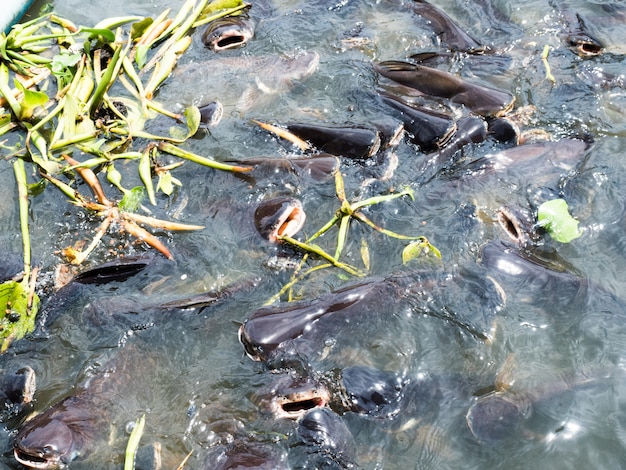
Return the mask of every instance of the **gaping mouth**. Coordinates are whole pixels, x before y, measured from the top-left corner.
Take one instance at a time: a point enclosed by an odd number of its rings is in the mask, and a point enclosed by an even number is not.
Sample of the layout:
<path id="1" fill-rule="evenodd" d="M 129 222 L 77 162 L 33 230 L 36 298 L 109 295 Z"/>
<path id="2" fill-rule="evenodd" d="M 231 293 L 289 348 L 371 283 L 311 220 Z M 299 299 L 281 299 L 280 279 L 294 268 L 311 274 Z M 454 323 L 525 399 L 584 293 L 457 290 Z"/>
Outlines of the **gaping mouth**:
<path id="1" fill-rule="evenodd" d="M 279 418 L 297 419 L 304 415 L 308 411 L 314 408 L 326 406 L 328 402 L 328 392 L 323 389 L 317 389 L 305 392 L 301 392 L 292 396 L 281 396 L 273 399 L 272 407 L 275 415 Z"/>
<path id="2" fill-rule="evenodd" d="M 302 204 L 298 200 L 290 198 L 275 198 L 277 199 L 267 201 L 258 206 L 255 215 L 255 221 L 257 229 L 262 236 L 273 243 L 278 242 L 280 237 L 293 237 L 303 227 L 306 217 Z"/>
<path id="3" fill-rule="evenodd" d="M 305 221 L 306 215 L 301 207 L 293 207 L 292 210 L 285 213 L 275 231 L 277 237 L 287 236 L 291 237 L 298 233 L 303 226 Z"/>
<path id="4" fill-rule="evenodd" d="M 16 447 L 14 450 L 14 456 L 17 461 L 21 464 L 25 466 L 30 468 L 43 469 L 56 469 L 62 467 L 62 463 L 57 459 L 48 459 L 26 453 L 18 448 Z"/>
<path id="5" fill-rule="evenodd" d="M 248 38 L 245 36 L 234 31 L 230 32 L 226 32 L 220 35 L 216 40 L 212 42 L 212 47 L 215 52 L 229 49 L 239 47 L 243 45 L 247 42 Z"/>

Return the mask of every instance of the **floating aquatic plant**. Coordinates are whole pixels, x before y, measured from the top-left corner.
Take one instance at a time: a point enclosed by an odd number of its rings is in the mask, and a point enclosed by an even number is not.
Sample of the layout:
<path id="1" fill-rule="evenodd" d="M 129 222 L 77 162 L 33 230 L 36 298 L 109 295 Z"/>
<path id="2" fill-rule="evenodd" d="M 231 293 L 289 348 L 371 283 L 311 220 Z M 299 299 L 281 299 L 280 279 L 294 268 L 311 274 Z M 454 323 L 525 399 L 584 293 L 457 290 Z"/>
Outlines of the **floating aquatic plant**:
<path id="1" fill-rule="evenodd" d="M 555 199 L 544 202 L 538 207 L 538 221 L 539 225 L 546 229 L 553 239 L 562 243 L 568 243 L 577 238 L 582 234 L 578 226 L 579 222 L 569 214 L 567 202 L 563 199 Z"/>
<path id="2" fill-rule="evenodd" d="M 140 224 L 171 230 L 198 230 L 201 226 L 185 226 L 138 215 L 138 203 L 130 210 L 129 201 L 140 192 L 124 187 L 121 174 L 116 166 L 118 160 L 135 161 L 150 204 L 156 205 L 156 190 L 171 195 L 174 185 L 183 184 L 170 173 L 179 165 L 159 166 L 157 152 L 163 152 L 223 171 L 248 171 L 244 168 L 221 164 L 207 157 L 193 155 L 177 147 L 198 131 L 201 114 L 193 105 L 181 115 L 167 111 L 153 99 L 156 90 L 171 73 L 181 55 L 191 43 L 190 33 L 197 26 L 248 8 L 241 0 L 187 0 L 173 19 L 169 17 L 169 9 L 154 19 L 129 16 L 106 19 L 92 27 L 77 27 L 70 21 L 49 13 L 23 24 L 15 25 L 8 34 L 0 34 L 0 107 L 0 136 L 7 135 L 13 143 L 0 142 L 8 157 L 33 163 L 42 179 L 63 191 L 75 205 L 102 216 L 103 220 L 89 248 L 80 252 L 71 246 L 62 251 L 72 263 L 82 263 L 97 245 L 104 233 L 112 227 L 119 227 L 170 257 L 172 253 Z M 144 131 L 144 124 L 160 114 L 175 120 L 169 135 L 153 135 Z M 95 173 L 104 167 L 107 178 L 121 193 L 121 198 L 106 198 Z M 87 182 L 95 196 L 94 202 L 69 186 L 78 176 Z M 92 157 L 80 162 L 71 157 L 77 150 Z M 128 94 L 123 96 L 112 96 L 111 89 L 120 90 L 119 83 Z M 131 149 L 136 141 L 144 148 Z M 155 189 L 152 181 L 155 176 L 159 179 Z M 31 89 L 40 83 L 42 91 Z M 52 50 L 57 51 L 52 58 L 48 52 Z M 70 184 L 63 180 L 69 175 Z"/>

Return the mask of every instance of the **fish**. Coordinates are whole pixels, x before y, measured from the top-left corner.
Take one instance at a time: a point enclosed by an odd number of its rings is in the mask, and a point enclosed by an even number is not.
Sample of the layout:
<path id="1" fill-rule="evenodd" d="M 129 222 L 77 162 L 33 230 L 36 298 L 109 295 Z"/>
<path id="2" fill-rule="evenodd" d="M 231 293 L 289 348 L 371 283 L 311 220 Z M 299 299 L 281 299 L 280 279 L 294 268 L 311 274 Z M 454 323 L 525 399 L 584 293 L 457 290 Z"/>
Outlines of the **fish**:
<path id="1" fill-rule="evenodd" d="M 506 91 L 470 82 L 450 73 L 426 66 L 400 61 L 385 61 L 374 64 L 374 70 L 382 76 L 400 84 L 414 89 L 426 95 L 447 99 L 456 104 L 463 105 L 471 111 L 482 116 L 503 116 L 514 107 L 515 98 L 512 94 Z"/>
<path id="2" fill-rule="evenodd" d="M 256 228 L 261 237 L 272 243 L 277 243 L 280 237 L 285 236 L 292 237 L 297 234 L 304 225 L 306 219 L 306 215 L 303 209 L 302 204 L 299 200 L 289 197 L 278 197 L 263 201 L 257 205 L 254 211 L 254 220 Z"/>
<path id="3" fill-rule="evenodd" d="M 7 373 L 3 373 L 0 377 L 0 422 L 4 422 L 10 418 L 19 414 L 32 402 L 36 389 L 36 375 L 34 370 L 28 366 L 24 366 L 13 372 Z"/>
<path id="4" fill-rule="evenodd" d="M 562 4 L 557 6 L 559 15 L 565 26 L 560 35 L 563 41 L 567 47 L 580 57 L 585 58 L 595 57 L 602 54 L 605 48 L 604 44 L 590 33 L 581 15 L 572 11 L 568 6 Z"/>
<path id="5" fill-rule="evenodd" d="M 100 370 L 86 381 L 78 385 L 72 394 L 29 419 L 19 426 L 13 442 L 13 453 L 16 460 L 28 468 L 45 469 L 67 467 L 71 462 L 86 458 L 96 450 L 98 446 L 104 442 L 114 422 L 113 416 L 124 416 L 125 414 L 118 403 L 119 397 L 128 395 L 128 388 L 134 382 L 127 379 L 131 377 L 137 378 L 137 364 L 141 363 L 147 371 L 152 367 L 150 358 L 142 354 L 138 348 L 129 346 L 122 349 L 103 365 Z"/>
<path id="6" fill-rule="evenodd" d="M 236 160 L 225 160 L 226 163 L 230 164 L 253 167 L 253 171 L 235 174 L 236 177 L 248 182 L 252 185 L 256 185 L 261 180 L 271 179 L 273 185 L 277 173 L 280 174 L 281 181 L 286 180 L 287 175 L 295 175 L 300 183 L 304 180 L 310 179 L 316 182 L 325 181 L 333 177 L 340 164 L 339 158 L 333 155 L 323 152 L 310 155 L 295 155 L 283 157 L 278 156 L 249 158 Z"/>
<path id="7" fill-rule="evenodd" d="M 353 366 L 342 369 L 341 374 L 341 403 L 344 408 L 352 412 L 380 419 L 391 419 L 401 413 L 403 397 L 406 391 L 407 379 L 397 373 L 377 370 L 364 366 Z"/>
<path id="8" fill-rule="evenodd" d="M 290 443 L 290 461 L 299 462 L 306 462 L 306 468 L 342 469 L 351 468 L 358 468 L 356 461 L 356 443 L 352 434 L 340 416 L 328 408 L 313 408 L 299 420 L 297 429 L 294 437 Z"/>
<path id="9" fill-rule="evenodd" d="M 248 357 L 255 361 L 266 361 L 295 343 L 294 348 L 306 356 L 311 352 L 307 348 L 319 348 L 325 339 L 320 337 L 329 331 L 337 331 L 341 326 L 349 323 L 351 333 L 357 327 L 359 321 L 371 322 L 380 316 L 382 299 L 395 298 L 395 305 L 407 305 L 416 311 L 437 317 L 454 325 L 481 340 L 488 340 L 493 317 L 502 300 L 489 279 L 474 278 L 470 273 L 425 272 L 398 273 L 387 277 L 373 276 L 363 281 L 350 284 L 314 299 L 290 302 L 281 305 L 261 307 L 250 314 L 239 329 L 239 339 Z M 463 290 L 467 284 L 473 285 L 470 291 Z M 454 301 L 449 297 L 453 291 L 456 297 Z M 460 302 L 462 306 L 455 307 L 455 302 Z"/>
<path id="10" fill-rule="evenodd" d="M 606 386 L 610 376 L 596 372 L 596 376 L 587 376 L 582 374 L 566 373 L 554 377 L 550 380 L 542 380 L 540 384 L 530 388 L 524 389 L 514 384 L 515 380 L 510 370 L 511 354 L 499 372 L 494 385 L 481 391 L 474 397 L 465 417 L 467 425 L 475 439 L 482 443 L 496 445 L 507 439 L 533 436 L 531 432 L 524 429 L 524 422 L 532 415 L 533 409 L 553 398 L 559 398 L 561 402 L 565 394 L 574 392 L 586 388 L 601 385 Z M 562 427 L 562 422 L 557 425 Z"/>
<path id="11" fill-rule="evenodd" d="M 466 32 L 447 14 L 442 10 L 434 5 L 423 0 L 414 0 L 408 3 L 409 7 L 416 13 L 428 21 L 428 25 L 433 29 L 437 39 L 450 50 L 475 54 L 481 54 L 489 51 L 490 49 L 480 43 Z"/>
<path id="12" fill-rule="evenodd" d="M 294 369 L 287 372 L 273 371 L 267 380 L 267 384 L 254 393 L 251 399 L 262 409 L 270 412 L 272 417 L 276 419 L 285 419 L 298 420 L 312 408 L 328 406 L 330 399 L 330 393 L 325 385 L 320 381 L 316 380 L 315 376 L 309 371 L 305 374 L 298 374 Z"/>
<path id="13" fill-rule="evenodd" d="M 426 152 L 435 150 L 444 147 L 456 130 L 456 124 L 453 118 L 446 114 L 421 106 L 411 105 L 399 97 L 392 94 L 384 90 L 380 90 L 380 95 L 384 104 L 396 110 L 404 125 L 404 129 L 409 136 L 409 140 Z"/>
<path id="14" fill-rule="evenodd" d="M 169 79 L 158 89 L 158 100 L 168 103 L 178 103 L 184 106 L 196 105 L 200 107 L 217 100 L 223 105 L 225 114 L 229 115 L 233 112 L 245 113 L 279 95 L 287 93 L 295 84 L 310 77 L 318 67 L 320 56 L 316 51 L 295 51 L 282 55 L 273 55 L 242 57 L 222 57 L 200 62 L 193 62 L 178 65 Z"/>
<path id="15" fill-rule="evenodd" d="M 203 33 L 201 39 L 204 45 L 215 52 L 241 47 L 245 45 L 253 38 L 255 30 L 255 21 L 248 17 L 246 14 L 229 16 L 215 20 L 208 24 Z"/>
<path id="16" fill-rule="evenodd" d="M 355 160 L 364 160 L 377 153 L 381 146 L 381 136 L 378 130 L 367 126 L 347 125 L 332 126 L 319 124 L 297 123 L 289 123 L 285 125 L 288 130 L 300 138 L 309 142 L 321 152 L 327 153 Z"/>

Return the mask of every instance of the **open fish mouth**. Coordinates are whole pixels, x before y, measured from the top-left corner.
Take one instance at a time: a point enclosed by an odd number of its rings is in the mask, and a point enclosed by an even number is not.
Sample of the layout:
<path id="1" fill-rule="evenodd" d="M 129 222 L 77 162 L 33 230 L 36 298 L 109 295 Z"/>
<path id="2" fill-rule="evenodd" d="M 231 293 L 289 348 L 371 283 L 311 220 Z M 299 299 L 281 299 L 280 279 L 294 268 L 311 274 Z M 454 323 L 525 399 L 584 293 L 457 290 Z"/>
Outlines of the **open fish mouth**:
<path id="1" fill-rule="evenodd" d="M 61 468 L 64 466 L 59 459 L 53 459 L 41 457 L 27 453 L 20 449 L 17 446 L 14 450 L 14 458 L 21 464 L 25 466 L 30 468 L 41 469 L 56 469 Z"/>
<path id="2" fill-rule="evenodd" d="M 306 219 L 306 215 L 300 201 L 293 198 L 283 197 L 267 201 L 259 205 L 255 212 L 255 223 L 258 231 L 263 237 L 273 243 L 277 243 L 281 237 L 291 237 L 298 233 L 303 226 Z"/>
<path id="3" fill-rule="evenodd" d="M 329 400 L 329 393 L 323 388 L 318 388 L 301 392 L 285 396 L 278 396 L 273 399 L 271 405 L 271 410 L 275 417 L 297 420 L 311 409 L 326 406 Z"/>
<path id="4" fill-rule="evenodd" d="M 246 44 L 249 40 L 249 36 L 245 35 L 233 30 L 224 32 L 219 36 L 212 39 L 210 47 L 215 51 L 220 51 L 240 47 Z"/>

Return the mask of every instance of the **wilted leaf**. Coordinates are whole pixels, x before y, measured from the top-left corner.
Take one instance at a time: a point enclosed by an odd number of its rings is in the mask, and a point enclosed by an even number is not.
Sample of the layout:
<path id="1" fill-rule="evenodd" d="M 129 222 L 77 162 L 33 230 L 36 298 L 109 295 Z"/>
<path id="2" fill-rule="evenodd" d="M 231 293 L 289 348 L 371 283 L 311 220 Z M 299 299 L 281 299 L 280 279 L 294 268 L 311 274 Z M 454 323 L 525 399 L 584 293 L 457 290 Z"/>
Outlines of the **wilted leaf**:
<path id="1" fill-rule="evenodd" d="M 581 232 L 578 227 L 579 222 L 569 214 L 567 202 L 563 199 L 555 199 L 545 202 L 538 207 L 538 223 L 547 230 L 553 239 L 562 243 L 568 243 L 580 236 Z"/>

